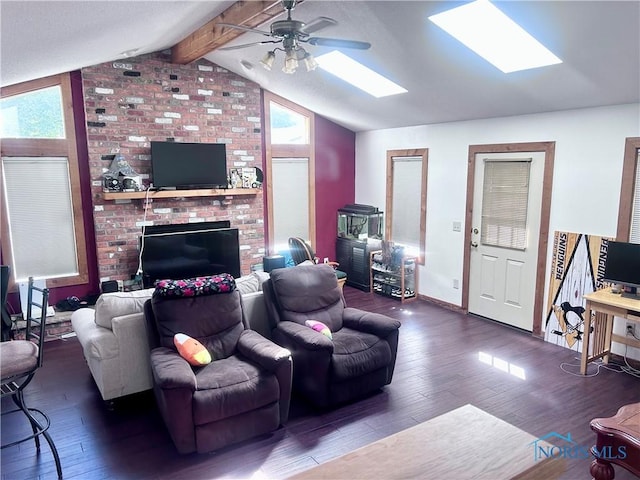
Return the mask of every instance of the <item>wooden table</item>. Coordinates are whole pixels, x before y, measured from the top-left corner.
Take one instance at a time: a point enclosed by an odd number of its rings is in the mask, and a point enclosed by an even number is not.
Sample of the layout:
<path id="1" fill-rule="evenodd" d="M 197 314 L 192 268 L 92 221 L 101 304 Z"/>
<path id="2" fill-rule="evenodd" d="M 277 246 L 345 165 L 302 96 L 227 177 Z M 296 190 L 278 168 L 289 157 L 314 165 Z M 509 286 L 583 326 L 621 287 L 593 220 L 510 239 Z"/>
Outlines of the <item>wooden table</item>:
<path id="1" fill-rule="evenodd" d="M 454 479 L 459 480 L 522 480 L 559 479 L 567 468 L 563 457 L 536 458 L 536 447 L 552 448 L 551 444 L 528 433 L 471 405 L 466 405 L 440 416 L 377 441 L 339 457 L 290 477 L 289 480 L 343 480 L 366 479 L 405 480 L 409 479 L 432 480 Z"/>
<path id="2" fill-rule="evenodd" d="M 613 334 L 613 320 L 615 316 L 640 323 L 640 297 L 632 298 L 613 293 L 609 287 L 584 295 L 586 306 L 580 373 L 585 376 L 588 363 L 602 357 L 604 362 L 608 363 L 612 341 L 640 348 L 640 341 L 624 336 Z M 593 328 L 591 333 L 590 322 Z"/>
<path id="3" fill-rule="evenodd" d="M 640 402 L 621 407 L 615 416 L 608 418 L 595 418 L 590 423 L 590 427 L 596 434 L 596 445 L 590 449 L 595 458 L 590 466 L 590 472 L 595 480 L 612 480 L 614 476 L 614 469 L 612 464 L 617 464 L 627 469 L 635 475 L 640 477 Z"/>

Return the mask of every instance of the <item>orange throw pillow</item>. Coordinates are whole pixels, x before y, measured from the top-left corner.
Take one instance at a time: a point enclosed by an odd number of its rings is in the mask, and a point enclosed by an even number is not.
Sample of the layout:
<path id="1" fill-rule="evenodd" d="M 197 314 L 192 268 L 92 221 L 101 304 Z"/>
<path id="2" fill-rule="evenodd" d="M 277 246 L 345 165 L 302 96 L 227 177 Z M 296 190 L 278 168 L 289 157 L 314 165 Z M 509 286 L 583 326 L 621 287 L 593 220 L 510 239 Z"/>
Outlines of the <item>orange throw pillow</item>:
<path id="1" fill-rule="evenodd" d="M 174 342 L 179 354 L 193 366 L 201 366 L 209 364 L 212 360 L 211 356 L 207 349 L 197 340 L 182 333 L 178 333 L 174 335 Z"/>

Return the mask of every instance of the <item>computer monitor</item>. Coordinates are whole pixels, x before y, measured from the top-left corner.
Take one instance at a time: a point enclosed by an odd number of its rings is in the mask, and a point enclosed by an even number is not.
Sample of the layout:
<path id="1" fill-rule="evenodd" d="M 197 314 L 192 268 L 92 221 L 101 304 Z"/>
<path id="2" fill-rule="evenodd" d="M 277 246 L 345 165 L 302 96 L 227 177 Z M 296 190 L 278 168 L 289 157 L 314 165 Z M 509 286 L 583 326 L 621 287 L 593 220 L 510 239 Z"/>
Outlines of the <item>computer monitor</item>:
<path id="1" fill-rule="evenodd" d="M 611 283 L 620 285 L 626 294 L 635 296 L 640 286 L 640 244 L 626 242 L 608 241 L 608 247 L 603 280 Z"/>

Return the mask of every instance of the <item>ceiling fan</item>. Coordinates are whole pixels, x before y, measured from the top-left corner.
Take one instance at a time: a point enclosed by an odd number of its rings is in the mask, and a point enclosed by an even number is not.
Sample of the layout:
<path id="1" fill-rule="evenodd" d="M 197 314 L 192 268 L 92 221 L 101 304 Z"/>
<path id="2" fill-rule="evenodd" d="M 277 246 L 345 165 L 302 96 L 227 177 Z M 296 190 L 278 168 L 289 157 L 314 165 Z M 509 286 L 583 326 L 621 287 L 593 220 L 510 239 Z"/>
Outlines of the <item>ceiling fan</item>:
<path id="1" fill-rule="evenodd" d="M 258 41 L 250 43 L 221 48 L 218 50 L 231 50 L 240 49 L 256 45 L 273 44 L 282 44 L 282 48 L 277 47 L 267 53 L 261 62 L 266 69 L 270 70 L 275 60 L 275 52 L 279 50 L 285 52 L 285 63 L 282 71 L 289 74 L 295 73 L 299 60 L 304 61 L 307 71 L 314 70 L 318 65 L 314 58 L 299 44 L 306 43 L 316 46 L 324 46 L 340 48 L 348 48 L 365 50 L 371 47 L 370 43 L 361 41 L 311 36 L 311 34 L 329 26 L 338 24 L 333 18 L 321 16 L 307 23 L 292 19 L 291 14 L 296 4 L 296 0 L 281 0 L 287 15 L 286 20 L 280 20 L 273 22 L 270 26 L 270 31 L 266 31 L 235 24 L 219 23 L 217 25 L 260 34 L 272 38 L 271 40 Z"/>

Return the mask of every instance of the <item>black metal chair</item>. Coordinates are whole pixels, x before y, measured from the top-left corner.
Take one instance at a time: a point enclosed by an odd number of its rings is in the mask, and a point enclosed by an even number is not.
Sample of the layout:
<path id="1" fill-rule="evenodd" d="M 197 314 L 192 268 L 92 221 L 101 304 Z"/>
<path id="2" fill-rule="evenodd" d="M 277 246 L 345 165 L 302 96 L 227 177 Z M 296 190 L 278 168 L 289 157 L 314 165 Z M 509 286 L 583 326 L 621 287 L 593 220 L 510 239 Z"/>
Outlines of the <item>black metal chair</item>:
<path id="1" fill-rule="evenodd" d="M 25 340 L 14 340 L 0 343 L 0 354 L 1 398 L 10 395 L 18 408 L 13 410 L 2 412 L 2 415 L 20 412 L 24 413 L 30 424 L 33 433 L 24 437 L 1 446 L 2 450 L 34 438 L 37 451 L 41 451 L 39 436 L 43 435 L 47 441 L 54 457 L 58 478 L 62 478 L 62 470 L 59 455 L 52 439 L 47 430 L 50 426 L 50 418 L 40 410 L 26 406 L 23 393 L 35 374 L 38 368 L 42 366 L 44 341 L 46 334 L 45 329 L 48 300 L 48 289 L 35 286 L 33 278 L 29 278 L 26 321 Z M 34 292 L 40 292 L 42 296 L 42 301 L 34 300 Z M 39 309 L 39 315 L 34 316 L 34 306 Z"/>
<path id="2" fill-rule="evenodd" d="M 10 273 L 10 267 L 7 265 L 0 265 L 0 310 L 1 318 L 0 322 L 1 328 L 1 337 L 0 341 L 6 341 L 10 339 L 12 332 L 11 330 L 12 326 L 12 322 L 6 306 Z"/>

